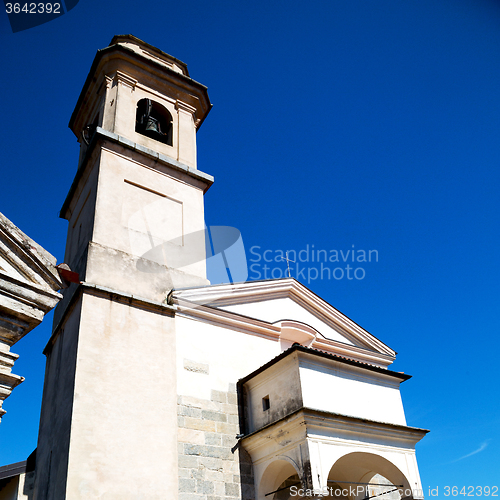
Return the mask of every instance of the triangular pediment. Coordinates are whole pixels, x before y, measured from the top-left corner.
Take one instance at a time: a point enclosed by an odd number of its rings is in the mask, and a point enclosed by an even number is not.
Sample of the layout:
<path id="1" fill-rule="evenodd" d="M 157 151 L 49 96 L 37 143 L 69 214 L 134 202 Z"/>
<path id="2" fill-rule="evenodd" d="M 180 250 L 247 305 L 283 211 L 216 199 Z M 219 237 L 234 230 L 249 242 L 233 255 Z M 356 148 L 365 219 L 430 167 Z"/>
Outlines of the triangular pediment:
<path id="1" fill-rule="evenodd" d="M 0 212 L 0 272 L 5 275 L 27 283 L 37 284 L 55 291 L 61 288 L 62 284 L 56 268 L 56 258 L 49 253 L 23 232 Z"/>
<path id="2" fill-rule="evenodd" d="M 5 255 L 2 253 L 0 256 L 0 273 L 5 276 L 9 276 L 18 280 L 26 281 L 26 276 L 21 273 L 17 267 L 13 266 L 11 262 L 7 260 Z"/>
<path id="3" fill-rule="evenodd" d="M 284 347 L 295 342 L 311 347 L 372 364 L 386 367 L 394 361 L 396 352 L 313 292 L 293 278 L 285 279 L 258 281 L 227 285 L 219 285 L 174 291 L 172 295 L 174 302 L 180 304 L 197 304 L 195 309 L 206 308 L 220 311 L 220 313 L 238 315 L 269 326 L 269 330 L 275 329 Z"/>
<path id="4" fill-rule="evenodd" d="M 40 321 L 44 314 L 54 307 L 62 296 L 56 291 L 63 287 L 56 266 L 56 259 L 49 253 L 25 234 L 0 212 L 0 313 L 9 318 L 20 318 L 29 324 L 24 333 Z"/>

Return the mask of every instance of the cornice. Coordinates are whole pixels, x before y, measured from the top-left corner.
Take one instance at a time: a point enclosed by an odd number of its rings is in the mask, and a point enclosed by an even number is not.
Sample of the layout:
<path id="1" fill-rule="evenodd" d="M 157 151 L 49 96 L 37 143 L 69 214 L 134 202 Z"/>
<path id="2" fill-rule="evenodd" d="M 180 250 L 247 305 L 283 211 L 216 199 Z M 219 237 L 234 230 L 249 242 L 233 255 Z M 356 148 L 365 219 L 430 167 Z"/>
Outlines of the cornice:
<path id="1" fill-rule="evenodd" d="M 176 316 L 200 320 L 219 326 L 233 330 L 237 330 L 245 333 L 259 336 L 278 341 L 280 336 L 281 329 L 280 327 L 267 322 L 225 310 L 199 304 L 183 299 L 175 299 L 171 304 L 176 305 Z"/>
<path id="2" fill-rule="evenodd" d="M 279 420 L 241 438 L 239 439 L 248 451 L 263 447 L 280 435 L 292 436 L 297 434 L 298 429 L 304 428 L 304 432 L 299 437 L 303 440 L 304 433 L 307 439 L 328 443 L 338 442 L 339 439 L 344 440 L 377 443 L 379 445 L 407 449 L 409 446 L 413 448 L 429 431 L 425 429 L 374 421 L 310 408 L 303 407 L 283 417 Z"/>
<path id="3" fill-rule="evenodd" d="M 134 90 L 138 82 L 138 80 L 132 77 L 121 71 L 117 70 L 113 76 L 113 79 L 118 83 L 130 88 Z"/>
<path id="4" fill-rule="evenodd" d="M 8 398 L 14 389 L 16 387 L 25 380 L 23 377 L 9 373 L 0 372 L 0 422 L 2 417 L 6 412 L 2 407 L 4 400 Z"/>
<path id="5" fill-rule="evenodd" d="M 0 254 L 28 280 L 54 292 L 62 288 L 62 283 L 56 268 L 56 258 L 54 257 L 24 233 L 6 217 L 0 213 Z"/>
<path id="6" fill-rule="evenodd" d="M 129 140 L 124 137 L 106 130 L 98 126 L 88 147 L 84 157 L 79 166 L 67 196 L 60 211 L 60 217 L 64 219 L 71 202 L 71 201 L 86 170 L 96 150 L 96 147 L 99 141 L 106 140 L 152 159 L 165 167 L 169 168 L 176 172 L 186 175 L 203 185 L 204 194 L 214 182 L 213 176 L 179 162 L 159 152 L 148 148 Z"/>
<path id="7" fill-rule="evenodd" d="M 119 59 L 133 64 L 138 68 L 142 68 L 146 70 L 148 74 L 154 74 L 161 80 L 166 80 L 176 84 L 186 92 L 195 96 L 200 104 L 199 109 L 199 115 L 197 118 L 198 128 L 202 124 L 212 107 L 208 95 L 207 88 L 203 85 L 191 78 L 186 74 L 179 73 L 170 68 L 159 60 L 152 59 L 120 43 L 120 37 L 114 37 L 110 46 L 98 50 L 92 64 L 87 78 L 85 82 L 70 120 L 69 126 L 75 133 L 74 128 L 80 108 L 88 97 L 92 87 L 98 78 L 99 73 L 108 61 L 112 59 Z M 143 46 L 162 54 L 159 50 L 134 37 L 129 37 L 129 41 L 131 41 L 139 47 Z M 187 73 L 187 68 L 184 63 L 178 62 L 186 68 Z"/>
<path id="8" fill-rule="evenodd" d="M 113 301 L 144 309 L 160 314 L 174 316 L 177 308 L 163 302 L 158 302 L 142 297 L 88 282 L 81 282 L 72 288 L 68 289 L 71 295 L 68 301 L 64 306 L 64 310 L 58 321 L 54 326 L 52 335 L 46 345 L 43 351 L 44 355 L 48 353 L 58 335 L 61 328 L 65 321 L 67 316 L 79 298 L 85 293 L 91 295 L 103 297 Z"/>
<path id="9" fill-rule="evenodd" d="M 7 274 L 0 272 L 0 293 L 8 294 L 12 298 L 27 305 L 32 306 L 46 313 L 52 309 L 62 297 L 60 293 L 36 283 L 31 283 L 19 280 Z"/>

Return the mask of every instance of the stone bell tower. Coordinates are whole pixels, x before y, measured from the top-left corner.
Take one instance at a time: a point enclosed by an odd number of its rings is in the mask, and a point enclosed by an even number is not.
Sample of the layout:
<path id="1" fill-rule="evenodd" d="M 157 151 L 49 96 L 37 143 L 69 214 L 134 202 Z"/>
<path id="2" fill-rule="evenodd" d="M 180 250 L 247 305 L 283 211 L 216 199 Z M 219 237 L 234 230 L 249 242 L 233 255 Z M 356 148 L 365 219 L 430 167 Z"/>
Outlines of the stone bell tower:
<path id="1" fill-rule="evenodd" d="M 46 348 L 47 361 L 36 465 L 35 500 L 108 498 L 112 499 L 171 498 L 177 489 L 177 437 L 174 309 L 165 302 L 171 288 L 206 285 L 203 195 L 214 179 L 196 168 L 196 132 L 211 108 L 206 88 L 190 78 L 185 64 L 131 35 L 115 36 L 110 45 L 97 53 L 69 124 L 81 144 L 78 171 L 60 214 L 69 221 L 65 261 L 80 277 L 66 291 L 56 311 L 52 336 Z"/>

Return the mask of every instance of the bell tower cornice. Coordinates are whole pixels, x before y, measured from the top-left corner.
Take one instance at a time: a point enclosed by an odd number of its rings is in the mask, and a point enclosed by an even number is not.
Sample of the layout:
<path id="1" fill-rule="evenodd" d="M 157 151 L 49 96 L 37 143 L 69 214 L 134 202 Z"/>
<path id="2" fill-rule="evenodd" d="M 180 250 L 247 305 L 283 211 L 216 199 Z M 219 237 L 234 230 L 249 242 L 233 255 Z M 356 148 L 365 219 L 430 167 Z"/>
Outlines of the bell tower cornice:
<path id="1" fill-rule="evenodd" d="M 134 90 L 138 82 L 137 80 L 124 73 L 121 71 L 117 70 L 112 77 L 105 75 L 106 83 L 106 87 L 109 88 L 111 87 L 114 81 L 115 81 L 123 85 L 127 86 L 133 90 Z"/>
<path id="2" fill-rule="evenodd" d="M 81 162 L 70 189 L 60 211 L 60 217 L 64 219 L 70 219 L 72 210 L 71 204 L 79 185 L 84 177 L 86 168 L 92 165 L 90 161 L 98 141 L 106 140 L 114 144 L 125 148 L 133 152 L 139 152 L 150 159 L 154 161 L 159 171 L 168 169 L 169 175 L 173 176 L 200 189 L 205 193 L 214 182 L 214 177 L 197 169 L 189 167 L 169 157 L 151 149 L 145 148 L 122 137 L 97 127 L 91 142 L 86 150 L 85 156 Z"/>

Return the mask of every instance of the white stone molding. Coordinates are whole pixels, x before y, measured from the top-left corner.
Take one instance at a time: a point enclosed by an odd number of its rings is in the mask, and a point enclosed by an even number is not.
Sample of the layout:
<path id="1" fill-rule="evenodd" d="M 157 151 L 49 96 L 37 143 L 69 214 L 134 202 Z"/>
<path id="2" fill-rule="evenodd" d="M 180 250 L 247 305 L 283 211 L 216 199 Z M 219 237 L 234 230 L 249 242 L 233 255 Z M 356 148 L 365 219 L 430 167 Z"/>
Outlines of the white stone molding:
<path id="1" fill-rule="evenodd" d="M 4 215 L 0 213 L 0 420 L 5 412 L 2 408 L 3 401 L 9 396 L 14 388 L 22 382 L 25 378 L 11 373 L 13 365 L 18 356 L 10 351 L 11 346 L 19 340 L 41 322 L 45 314 L 51 310 L 62 297 L 57 291 L 63 286 L 56 268 L 56 259 L 9 221 Z"/>
<path id="2" fill-rule="evenodd" d="M 184 111 L 194 116 L 196 112 L 196 108 L 185 103 L 177 99 L 175 102 L 176 109 Z"/>
<path id="3" fill-rule="evenodd" d="M 134 90 L 138 82 L 136 79 L 125 73 L 121 71 L 117 70 L 112 77 L 112 79 L 126 87 L 128 87 Z"/>
<path id="4" fill-rule="evenodd" d="M 296 343 L 298 343 L 306 347 L 310 347 L 317 338 L 318 332 L 310 326 L 297 321 L 284 320 L 277 323 L 281 330 L 280 335 L 280 341 L 282 345 L 282 350 L 284 350 Z"/>

